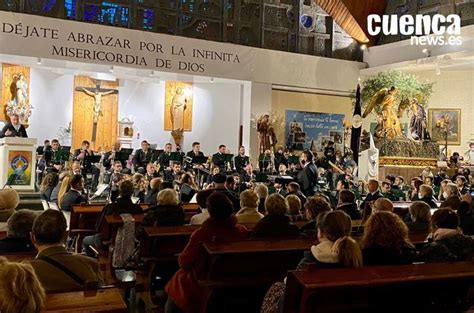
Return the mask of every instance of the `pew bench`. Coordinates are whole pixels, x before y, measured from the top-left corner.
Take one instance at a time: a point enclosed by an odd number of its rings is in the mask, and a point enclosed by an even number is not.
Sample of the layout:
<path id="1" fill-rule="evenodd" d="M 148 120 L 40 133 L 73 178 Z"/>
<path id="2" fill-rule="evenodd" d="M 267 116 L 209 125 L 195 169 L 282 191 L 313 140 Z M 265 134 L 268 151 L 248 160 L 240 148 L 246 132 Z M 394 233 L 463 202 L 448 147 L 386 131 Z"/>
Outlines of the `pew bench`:
<path id="1" fill-rule="evenodd" d="M 441 263 L 364 267 L 360 269 L 323 269 L 311 266 L 305 271 L 290 271 L 287 278 L 284 303 L 284 313 L 340 312 L 457 312 L 470 306 L 467 300 L 468 290 L 474 283 L 474 262 L 457 262 L 455 263 Z"/>
<path id="2" fill-rule="evenodd" d="M 119 290 L 114 288 L 108 289 L 100 289 L 96 291 L 72 292 L 49 294 L 48 293 L 45 304 L 45 308 L 41 311 L 44 313 L 60 313 L 64 312 L 71 313 L 123 313 L 127 312 L 127 306 L 123 299 Z"/>

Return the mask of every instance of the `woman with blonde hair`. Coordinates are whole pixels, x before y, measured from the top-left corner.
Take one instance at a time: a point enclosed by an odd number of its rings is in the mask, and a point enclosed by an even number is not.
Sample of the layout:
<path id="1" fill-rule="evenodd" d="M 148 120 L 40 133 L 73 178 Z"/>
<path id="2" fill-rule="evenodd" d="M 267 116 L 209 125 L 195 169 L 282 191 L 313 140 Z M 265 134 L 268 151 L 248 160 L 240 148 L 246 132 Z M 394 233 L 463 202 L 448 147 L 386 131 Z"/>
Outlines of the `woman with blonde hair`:
<path id="1" fill-rule="evenodd" d="M 38 279 L 32 266 L 26 263 L 20 263 L 8 262 L 5 257 L 0 257 L 0 312 L 5 313 L 40 313 L 44 305 L 46 295 L 44 290 Z"/>
<path id="2" fill-rule="evenodd" d="M 238 223 L 256 223 L 260 221 L 264 216 L 264 215 L 258 212 L 258 206 L 260 201 L 256 192 L 252 190 L 246 190 L 240 194 L 240 204 L 241 208 L 236 214 L 236 216 Z"/>
<path id="3" fill-rule="evenodd" d="M 399 216 L 391 212 L 383 211 L 374 213 L 370 216 L 365 225 L 361 246 L 364 260 L 364 264 L 371 265 L 409 264 L 416 260 L 416 251 L 414 247 L 411 243 L 408 236 L 408 228 Z"/>
<path id="4" fill-rule="evenodd" d="M 259 183 L 255 185 L 254 190 L 256 193 L 259 199 L 259 203 L 258 210 L 260 213 L 265 214 L 265 202 L 268 196 L 268 188 L 266 185 L 262 183 Z"/>
<path id="5" fill-rule="evenodd" d="M 61 204 L 65 194 L 70 190 L 70 181 L 72 176 L 69 174 L 67 174 L 62 180 L 60 188 L 58 194 L 58 205 L 61 209 Z"/>
<path id="6" fill-rule="evenodd" d="M 322 213 L 332 211 L 329 201 L 326 198 L 318 196 L 314 196 L 312 197 L 308 197 L 304 205 L 305 215 L 308 222 L 300 228 L 302 232 L 310 234 L 314 234 L 316 230 L 316 221 L 318 216 Z"/>
<path id="7" fill-rule="evenodd" d="M 149 208 L 144 218 L 143 225 L 148 226 L 154 225 L 155 226 L 180 226 L 184 224 L 185 215 L 182 207 L 180 203 L 178 192 L 176 190 L 167 188 L 160 191 L 157 196 L 157 205 Z"/>

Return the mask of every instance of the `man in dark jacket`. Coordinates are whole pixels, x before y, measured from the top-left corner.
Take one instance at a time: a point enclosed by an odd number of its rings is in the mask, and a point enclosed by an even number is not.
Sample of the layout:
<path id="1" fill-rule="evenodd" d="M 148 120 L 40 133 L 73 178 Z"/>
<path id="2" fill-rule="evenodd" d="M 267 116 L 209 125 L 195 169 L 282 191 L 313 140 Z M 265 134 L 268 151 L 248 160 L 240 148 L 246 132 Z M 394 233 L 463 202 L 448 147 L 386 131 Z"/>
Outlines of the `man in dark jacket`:
<path id="1" fill-rule="evenodd" d="M 220 173 L 213 176 L 213 190 L 216 191 L 220 192 L 226 195 L 228 199 L 232 202 L 234 208 L 234 212 L 238 212 L 240 209 L 240 201 L 239 196 L 232 192 L 226 188 L 225 183 L 227 178 L 226 176 Z"/>
<path id="2" fill-rule="evenodd" d="M 157 204 L 157 196 L 160 189 L 161 182 L 161 178 L 154 178 L 150 181 L 149 186 L 151 188 L 149 188 L 145 197 L 145 203 L 146 203 L 152 206 Z"/>
<path id="3" fill-rule="evenodd" d="M 36 251 L 31 241 L 30 237 L 30 233 L 32 229 L 33 223 L 37 215 L 34 211 L 26 209 L 21 209 L 23 210 L 16 211 L 10 217 L 7 222 L 7 237 L 1 240 L 0 241 L 0 254 L 5 253 L 12 253 L 31 252 Z"/>
<path id="4" fill-rule="evenodd" d="M 361 214 L 357 207 L 357 205 L 355 202 L 355 196 L 353 192 L 350 190 L 344 189 L 339 192 L 339 202 L 337 208 L 336 206 L 336 210 L 341 210 L 348 214 L 351 218 L 353 220 L 357 220 L 361 219 Z"/>
<path id="5" fill-rule="evenodd" d="M 370 179 L 368 183 L 368 192 L 369 192 L 364 200 L 361 205 L 361 209 L 365 218 L 366 216 L 367 219 L 371 212 L 370 204 L 374 202 L 378 199 L 383 197 L 382 193 L 379 190 L 379 185 L 378 181 L 374 179 Z"/>
<path id="6" fill-rule="evenodd" d="M 457 187 L 456 184 L 452 183 L 448 183 L 445 188 L 446 194 L 447 192 L 447 197 L 445 201 L 443 202 L 442 203 L 440 207 L 445 208 L 449 207 L 453 210 L 457 210 L 459 209 L 461 205 L 461 201 L 459 196 L 459 192 Z"/>
<path id="7" fill-rule="evenodd" d="M 72 206 L 78 204 L 87 202 L 87 196 L 83 193 L 84 185 L 84 180 L 81 174 L 75 174 L 70 181 L 70 189 L 64 196 L 60 204 L 61 209 L 64 211 L 69 212 L 72 210 Z"/>
<path id="8" fill-rule="evenodd" d="M 5 125 L 0 133 L 0 138 L 9 137 L 21 137 L 26 138 L 28 137 L 26 131 L 25 127 L 21 124 L 19 120 L 19 116 L 16 114 L 12 114 L 10 117 L 10 122 Z"/>
<path id="9" fill-rule="evenodd" d="M 315 195 L 315 187 L 317 184 L 317 179 L 318 175 L 317 172 L 317 168 L 313 161 L 314 156 L 312 152 L 306 149 L 301 155 L 302 159 L 301 160 L 302 170 L 298 174 L 298 181 L 301 187 L 302 192 L 306 197 Z"/>

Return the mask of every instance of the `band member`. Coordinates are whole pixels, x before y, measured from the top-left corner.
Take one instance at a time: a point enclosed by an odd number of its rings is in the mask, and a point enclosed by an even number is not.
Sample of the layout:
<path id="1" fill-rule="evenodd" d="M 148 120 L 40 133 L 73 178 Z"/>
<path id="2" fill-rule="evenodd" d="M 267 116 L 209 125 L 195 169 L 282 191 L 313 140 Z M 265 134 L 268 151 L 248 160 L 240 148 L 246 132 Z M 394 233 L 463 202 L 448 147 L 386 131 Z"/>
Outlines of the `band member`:
<path id="1" fill-rule="evenodd" d="M 146 171 L 145 178 L 149 183 L 153 178 L 155 178 L 159 177 L 159 175 L 156 171 L 155 165 L 152 163 L 148 163 L 146 167 Z"/>
<path id="2" fill-rule="evenodd" d="M 92 174 L 93 178 L 91 186 L 92 190 L 96 189 L 98 185 L 100 170 L 86 158 L 90 156 L 94 156 L 94 152 L 90 148 L 90 144 L 88 140 L 84 140 L 81 145 L 81 149 L 76 149 L 74 153 L 74 159 L 80 162 L 83 170 L 83 174 Z"/>
<path id="3" fill-rule="evenodd" d="M 253 169 L 252 164 L 249 163 L 245 168 L 243 173 L 240 174 L 240 180 L 241 184 L 247 184 L 247 187 L 251 186 L 248 184 L 255 179 L 255 175 L 253 173 Z"/>
<path id="4" fill-rule="evenodd" d="M 44 143 L 43 146 L 38 146 L 36 150 L 37 155 L 42 156 L 44 153 L 50 146 L 51 145 L 50 140 L 46 139 L 45 141 L 44 139 Z"/>
<path id="5" fill-rule="evenodd" d="M 111 202 L 115 202 L 119 194 L 119 186 L 120 182 L 124 179 L 123 165 L 122 165 L 121 161 L 118 160 L 113 162 L 112 171 L 106 174 L 105 183 L 109 184 L 110 200 Z"/>
<path id="6" fill-rule="evenodd" d="M 0 138 L 9 137 L 21 137 L 26 138 L 28 137 L 26 131 L 25 127 L 20 123 L 19 116 L 16 114 L 12 114 L 10 117 L 10 122 L 5 125 L 0 133 Z"/>
<path id="7" fill-rule="evenodd" d="M 164 175 L 165 181 L 170 182 L 174 182 L 181 176 L 182 172 L 182 168 L 180 163 L 176 162 L 175 161 L 172 165 L 172 166 L 171 170 L 165 170 Z"/>
<path id="8" fill-rule="evenodd" d="M 239 149 L 239 153 L 234 159 L 235 169 L 239 174 L 244 172 L 245 171 L 245 167 L 250 163 L 249 161 L 249 157 L 245 155 L 245 147 L 243 146 L 242 145 Z"/>
<path id="9" fill-rule="evenodd" d="M 134 167 L 136 172 L 143 173 L 145 173 L 145 171 L 147 164 L 151 162 L 152 156 L 152 152 L 150 148 L 150 144 L 145 140 L 144 139 L 141 143 L 141 149 L 136 150 L 132 160 Z"/>
<path id="10" fill-rule="evenodd" d="M 203 152 L 200 151 L 200 147 L 201 147 L 199 142 L 193 142 L 192 146 L 192 150 L 186 153 L 186 157 L 188 157 L 192 158 L 198 156 L 204 157 L 202 156 L 204 156 Z"/>
<path id="11" fill-rule="evenodd" d="M 164 152 L 160 155 L 158 159 L 158 163 L 160 164 L 160 172 L 161 172 L 170 168 L 170 160 L 172 149 L 172 144 L 170 143 L 166 143 L 164 147 Z"/>
<path id="12" fill-rule="evenodd" d="M 178 153 L 179 157 L 179 161 L 182 165 L 185 157 L 185 153 L 183 151 L 182 153 L 181 146 L 179 144 L 176 144 L 175 148 L 175 152 Z"/>
<path id="13" fill-rule="evenodd" d="M 298 175 L 298 181 L 301 187 L 301 191 L 306 197 L 314 195 L 317 182 L 318 173 L 317 168 L 313 161 L 314 157 L 313 153 L 308 150 L 304 150 L 301 155 L 301 163 L 302 169 Z"/>
<path id="14" fill-rule="evenodd" d="M 52 167 L 53 162 L 55 161 L 59 161 L 60 144 L 58 140 L 54 138 L 51 142 L 51 145 L 44 150 L 43 158 L 45 162 L 47 167 Z"/>
<path id="15" fill-rule="evenodd" d="M 265 173 L 273 173 L 274 169 L 274 160 L 270 150 L 266 150 L 264 154 L 260 156 L 259 165 L 260 172 Z"/>
<path id="16" fill-rule="evenodd" d="M 274 153 L 274 156 L 275 168 L 279 168 L 280 164 L 282 163 L 286 165 L 288 168 L 288 165 L 284 163 L 284 150 L 281 146 L 277 148 L 277 152 Z"/>
<path id="17" fill-rule="evenodd" d="M 75 162 L 74 160 L 71 166 L 71 175 L 82 175 L 82 170 L 80 162 L 76 160 Z"/>
<path id="18" fill-rule="evenodd" d="M 120 151 L 121 145 L 119 141 L 112 143 L 112 150 L 105 153 L 103 159 L 103 165 L 106 171 L 110 171 L 111 168 L 114 163 L 116 155 L 116 153 Z"/>
<path id="19" fill-rule="evenodd" d="M 226 146 L 224 145 L 220 145 L 218 149 L 218 152 L 212 155 L 212 162 L 214 166 L 219 168 L 221 173 L 225 173 L 226 171 L 226 164 L 224 155 L 226 150 Z"/>

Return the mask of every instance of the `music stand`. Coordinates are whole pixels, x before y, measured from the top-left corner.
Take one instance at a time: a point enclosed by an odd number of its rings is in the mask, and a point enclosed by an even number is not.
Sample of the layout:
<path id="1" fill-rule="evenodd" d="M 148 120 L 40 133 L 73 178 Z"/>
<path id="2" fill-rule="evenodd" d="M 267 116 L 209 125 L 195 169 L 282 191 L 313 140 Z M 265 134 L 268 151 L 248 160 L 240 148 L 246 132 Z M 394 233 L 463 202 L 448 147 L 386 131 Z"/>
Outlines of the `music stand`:
<path id="1" fill-rule="evenodd" d="M 176 163 L 181 163 L 182 159 L 180 152 L 171 152 L 170 155 L 169 160 L 171 164 L 171 162 Z"/>
<path id="2" fill-rule="evenodd" d="M 269 182 L 268 177 L 269 175 L 266 173 L 259 172 L 255 174 L 255 181 L 258 182 L 265 183 Z"/>
<path id="3" fill-rule="evenodd" d="M 126 163 L 129 159 L 130 155 L 133 151 L 132 149 L 121 149 L 121 150 L 115 153 L 115 160 L 117 160 L 121 162 L 123 167 L 125 167 Z"/>
<path id="4" fill-rule="evenodd" d="M 208 157 L 197 155 L 199 156 L 195 156 L 193 158 L 192 156 L 191 165 L 199 165 L 206 164 L 208 160 Z M 207 173 L 198 167 L 197 166 L 197 169 L 197 173 L 196 178 L 200 188 L 202 188 L 203 184 L 203 182 L 201 182 L 202 172 Z"/>
<path id="5" fill-rule="evenodd" d="M 288 160 L 288 164 L 299 164 L 299 156 L 295 156 L 291 155 L 293 156 L 289 156 Z"/>
<path id="6" fill-rule="evenodd" d="M 158 150 L 152 150 L 152 154 L 151 161 L 149 162 L 153 163 L 159 159 L 160 157 L 164 152 L 164 150 L 160 149 Z"/>

